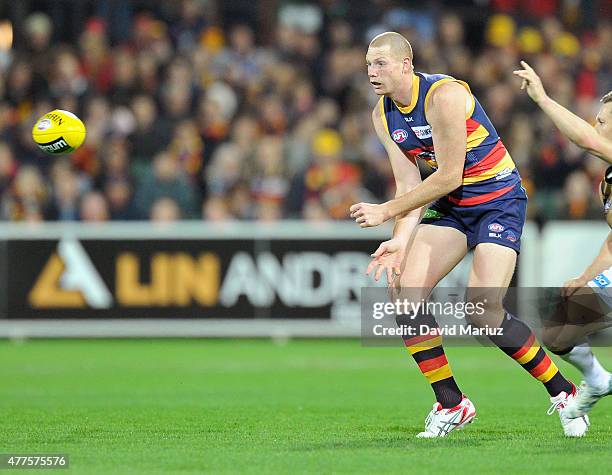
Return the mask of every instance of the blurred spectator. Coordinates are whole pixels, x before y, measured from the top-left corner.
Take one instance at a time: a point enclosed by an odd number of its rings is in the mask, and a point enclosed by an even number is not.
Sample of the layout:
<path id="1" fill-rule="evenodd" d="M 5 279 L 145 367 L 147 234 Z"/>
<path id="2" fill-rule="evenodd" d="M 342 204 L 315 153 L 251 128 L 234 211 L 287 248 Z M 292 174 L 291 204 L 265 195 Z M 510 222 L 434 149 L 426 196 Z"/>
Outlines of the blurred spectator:
<path id="1" fill-rule="evenodd" d="M 53 33 L 53 25 L 50 19 L 46 14 L 40 12 L 36 12 L 29 15 L 26 19 L 24 25 L 25 53 L 32 68 L 37 86 L 35 91 L 40 94 L 46 92 L 46 78 L 48 77 L 51 53 L 51 41 Z"/>
<path id="2" fill-rule="evenodd" d="M 229 211 L 228 205 L 226 199 L 219 196 L 212 196 L 204 201 L 203 205 L 202 214 L 202 219 L 209 221 L 225 221 L 233 218 Z"/>
<path id="3" fill-rule="evenodd" d="M 207 193 L 214 195 L 225 195 L 229 193 L 231 189 L 241 181 L 244 176 L 245 156 L 237 145 L 231 143 L 227 143 L 218 148 L 209 165 L 206 170 L 205 180 L 207 185 Z"/>
<path id="4" fill-rule="evenodd" d="M 188 181 L 177 160 L 169 152 L 162 152 L 155 157 L 153 165 L 153 170 L 142 178 L 138 187 L 135 199 L 136 209 L 140 218 L 146 219 L 150 216 L 152 206 L 159 198 L 166 197 L 173 199 L 181 211 L 181 215 L 185 218 L 193 218 L 195 210 L 194 206 L 195 198 L 195 194 L 194 186 Z"/>
<path id="5" fill-rule="evenodd" d="M 181 217 L 181 212 L 175 200 L 168 197 L 161 197 L 154 202 L 151 208 L 150 215 L 151 222 L 173 222 L 179 220 Z"/>
<path id="6" fill-rule="evenodd" d="M 104 191 L 109 207 L 110 215 L 112 220 L 129 220 L 136 219 L 138 216 L 133 204 L 133 192 L 131 184 L 126 178 L 119 177 L 107 181 L 104 186 Z"/>
<path id="7" fill-rule="evenodd" d="M 43 221 L 48 197 L 46 188 L 41 174 L 34 166 L 28 165 L 20 168 L 17 173 L 10 189 L 6 190 L 2 198 L 1 205 L 1 211 L 3 219 L 18 221 Z"/>
<path id="8" fill-rule="evenodd" d="M 83 196 L 80 207 L 80 219 L 85 222 L 101 222 L 109 220 L 110 216 L 107 203 L 103 194 L 99 192 L 94 191 L 88 192 Z"/>
<path id="9" fill-rule="evenodd" d="M 135 163 L 141 163 L 143 168 L 149 166 L 154 155 L 160 151 L 166 148 L 170 140 L 169 136 L 170 130 L 159 126 L 157 107 L 153 98 L 144 94 L 139 94 L 132 101 L 131 106 L 136 122 L 136 126 L 134 131 L 130 137 L 131 148 Z"/>
<path id="10" fill-rule="evenodd" d="M 8 190 L 17 172 L 17 164 L 10 146 L 5 142 L 0 142 L 0 197 L 4 195 Z"/>
<path id="11" fill-rule="evenodd" d="M 75 221 L 79 219 L 79 206 L 81 192 L 79 180 L 76 174 L 71 168 L 70 163 L 65 161 L 58 161 L 54 166 L 52 170 L 52 177 L 53 193 L 49 207 L 46 214 L 48 219 L 64 221 Z"/>
<path id="12" fill-rule="evenodd" d="M 71 48 L 63 47 L 56 52 L 53 64 L 53 68 L 50 74 L 50 92 L 52 96 L 57 99 L 67 96 L 82 96 L 88 90 L 88 81 L 82 70 L 79 59 Z"/>

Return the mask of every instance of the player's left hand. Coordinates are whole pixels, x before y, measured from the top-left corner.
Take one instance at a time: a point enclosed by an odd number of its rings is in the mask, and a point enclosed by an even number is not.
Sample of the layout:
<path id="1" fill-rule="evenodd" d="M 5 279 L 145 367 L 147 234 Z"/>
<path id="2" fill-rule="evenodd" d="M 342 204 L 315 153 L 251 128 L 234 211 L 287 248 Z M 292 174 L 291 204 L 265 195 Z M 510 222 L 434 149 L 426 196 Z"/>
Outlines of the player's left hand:
<path id="1" fill-rule="evenodd" d="M 376 251 L 371 255 L 372 259 L 366 270 L 366 275 L 370 275 L 374 270 L 373 277 L 377 282 L 385 271 L 387 282 L 390 287 L 394 282 L 396 277 L 400 275 L 402 262 L 406 251 L 406 244 L 398 239 L 391 239 L 380 244 Z"/>
<path id="2" fill-rule="evenodd" d="M 390 217 L 389 213 L 387 212 L 385 204 L 356 203 L 350 207 L 350 216 L 363 228 L 377 226 L 387 221 Z"/>
<path id="3" fill-rule="evenodd" d="M 521 61 L 521 66 L 525 69 L 513 71 L 513 74 L 521 78 L 522 79 L 521 90 L 526 89 L 528 94 L 534 102 L 538 103 L 546 98 L 547 96 L 541 80 L 535 71 L 529 64 L 524 61 Z"/>

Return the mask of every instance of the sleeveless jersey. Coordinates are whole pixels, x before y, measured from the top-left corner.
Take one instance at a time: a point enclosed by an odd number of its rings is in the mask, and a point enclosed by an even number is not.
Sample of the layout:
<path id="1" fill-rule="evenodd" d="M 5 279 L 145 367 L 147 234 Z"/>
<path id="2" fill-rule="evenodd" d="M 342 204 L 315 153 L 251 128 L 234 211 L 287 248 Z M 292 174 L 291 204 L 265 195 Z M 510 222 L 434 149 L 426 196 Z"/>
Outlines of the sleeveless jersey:
<path id="1" fill-rule="evenodd" d="M 379 103 L 384 125 L 391 137 L 409 159 L 418 158 L 424 160 L 432 169 L 437 170 L 431 127 L 425 116 L 431 92 L 437 87 L 445 82 L 454 81 L 464 85 L 472 99 L 470 109 L 466 111 L 467 146 L 463 174 L 462 185 L 446 197 L 450 202 L 460 206 L 478 205 L 495 199 L 513 190 L 522 181 L 513 161 L 484 110 L 465 82 L 457 80 L 449 76 L 440 74 L 431 75 L 417 72 L 414 77 L 411 104 L 405 107 L 398 105 L 390 98 L 383 96 Z"/>

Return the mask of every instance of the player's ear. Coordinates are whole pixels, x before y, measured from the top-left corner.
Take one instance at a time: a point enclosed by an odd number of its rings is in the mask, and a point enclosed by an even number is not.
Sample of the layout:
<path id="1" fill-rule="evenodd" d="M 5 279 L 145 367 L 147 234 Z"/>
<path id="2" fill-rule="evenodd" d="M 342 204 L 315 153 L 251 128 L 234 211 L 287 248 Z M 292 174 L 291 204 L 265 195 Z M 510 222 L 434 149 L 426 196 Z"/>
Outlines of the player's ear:
<path id="1" fill-rule="evenodd" d="M 411 62 L 410 58 L 407 57 L 403 59 L 403 68 L 402 72 L 405 73 L 411 73 L 413 68 L 412 62 Z"/>

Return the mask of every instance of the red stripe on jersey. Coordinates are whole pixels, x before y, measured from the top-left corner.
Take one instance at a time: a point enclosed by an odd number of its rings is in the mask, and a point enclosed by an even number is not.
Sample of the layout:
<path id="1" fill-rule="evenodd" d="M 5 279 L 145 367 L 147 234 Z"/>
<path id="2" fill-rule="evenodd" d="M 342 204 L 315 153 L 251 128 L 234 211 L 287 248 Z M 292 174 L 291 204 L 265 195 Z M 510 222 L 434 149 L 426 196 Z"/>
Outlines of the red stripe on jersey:
<path id="1" fill-rule="evenodd" d="M 465 169 L 463 175 L 465 177 L 470 177 L 477 176 L 492 168 L 504 158 L 507 152 L 507 150 L 500 139 L 495 146 L 483 159 L 476 163 Z"/>
<path id="2" fill-rule="evenodd" d="M 466 119 L 466 124 L 467 136 L 468 136 L 472 133 L 481 125 L 483 125 L 481 123 L 471 118 L 467 120 Z"/>
<path id="3" fill-rule="evenodd" d="M 535 340 L 535 336 L 533 332 L 532 332 L 528 338 L 525 344 L 516 352 L 512 355 L 510 356 L 514 359 L 517 359 L 521 357 L 530 350 L 531 346 L 532 347 Z"/>
<path id="4" fill-rule="evenodd" d="M 432 151 L 434 150 L 434 146 L 421 146 L 423 147 L 419 147 L 409 150 L 403 152 L 407 153 L 411 153 L 409 154 L 417 155 L 425 151 Z"/>
<path id="5" fill-rule="evenodd" d="M 425 360 L 418 364 L 419 367 L 422 373 L 426 373 L 444 366 L 448 364 L 446 356 L 444 354 L 437 357 L 427 360 Z"/>
<path id="6" fill-rule="evenodd" d="M 488 193 L 475 196 L 468 198 L 460 199 L 452 196 L 448 196 L 447 199 L 451 202 L 457 205 L 462 206 L 468 206 L 480 204 L 490 201 L 505 194 L 513 189 L 517 184 L 513 184 L 513 185 Z"/>

